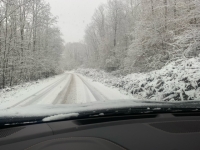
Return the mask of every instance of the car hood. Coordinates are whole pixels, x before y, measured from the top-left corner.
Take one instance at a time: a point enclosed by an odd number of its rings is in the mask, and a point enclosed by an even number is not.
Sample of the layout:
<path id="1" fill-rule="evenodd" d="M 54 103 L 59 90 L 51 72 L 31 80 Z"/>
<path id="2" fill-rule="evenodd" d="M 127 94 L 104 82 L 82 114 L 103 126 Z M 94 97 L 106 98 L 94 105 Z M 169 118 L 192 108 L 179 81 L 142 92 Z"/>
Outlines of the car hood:
<path id="1" fill-rule="evenodd" d="M 112 110 L 116 111 L 122 109 L 131 109 L 142 108 L 147 110 L 150 108 L 155 110 L 161 108 L 172 108 L 176 109 L 185 108 L 185 109 L 189 108 L 196 109 L 200 108 L 200 101 L 180 102 L 166 102 L 146 101 L 125 100 L 116 100 L 114 101 L 105 101 L 89 103 L 79 104 L 75 104 L 61 105 L 63 104 L 57 105 L 32 105 L 24 107 L 19 107 L 4 109 L 0 109 L 0 118 L 21 117 L 43 117 L 56 115 L 65 114 L 73 114 L 73 115 L 78 113 L 89 112 L 93 113 L 97 112 L 101 112 L 105 111 Z"/>

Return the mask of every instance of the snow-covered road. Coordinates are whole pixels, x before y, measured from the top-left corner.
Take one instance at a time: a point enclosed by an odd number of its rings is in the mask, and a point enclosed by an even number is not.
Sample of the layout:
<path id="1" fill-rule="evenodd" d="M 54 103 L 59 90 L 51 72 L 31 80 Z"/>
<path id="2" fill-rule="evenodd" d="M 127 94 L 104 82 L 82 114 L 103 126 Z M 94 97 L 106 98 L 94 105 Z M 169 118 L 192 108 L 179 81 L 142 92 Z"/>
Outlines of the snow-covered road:
<path id="1" fill-rule="evenodd" d="M 100 83 L 96 82 L 94 82 L 90 79 L 82 76 L 83 75 L 72 73 L 65 73 L 56 77 L 52 79 L 47 79 L 42 82 L 35 85 L 31 85 L 25 88 L 17 89 L 13 90 L 16 92 L 11 91 L 3 93 L 1 93 L 0 98 L 0 109 L 5 109 L 17 107 L 23 107 L 33 105 L 37 105 L 54 104 L 52 105 L 61 104 L 78 104 L 91 102 L 102 101 L 116 100 L 125 99 L 130 99 L 130 97 L 122 94 L 116 89 L 109 88 Z"/>

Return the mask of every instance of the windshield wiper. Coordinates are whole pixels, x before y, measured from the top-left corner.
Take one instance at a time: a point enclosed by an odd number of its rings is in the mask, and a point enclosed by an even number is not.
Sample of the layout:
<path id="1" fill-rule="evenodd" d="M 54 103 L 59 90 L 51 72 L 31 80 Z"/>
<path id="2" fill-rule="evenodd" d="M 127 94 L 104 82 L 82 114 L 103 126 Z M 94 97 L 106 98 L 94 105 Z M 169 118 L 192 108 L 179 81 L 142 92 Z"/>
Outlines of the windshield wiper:
<path id="1" fill-rule="evenodd" d="M 78 115 L 76 116 L 72 116 L 64 118 L 60 118 L 59 115 L 64 115 L 69 116 L 70 113 L 62 114 L 56 114 L 52 116 L 43 116 L 23 117 L 14 117 L 10 118 L 4 117 L 5 118 L 0 118 L 0 128 L 10 127 L 15 126 L 19 126 L 33 124 L 44 123 L 45 118 L 53 117 L 53 120 L 49 119 L 47 122 L 59 121 L 70 120 L 93 118 L 104 117 L 123 116 L 133 115 L 137 115 L 142 117 L 142 115 L 146 114 L 150 114 L 154 115 L 162 113 L 176 113 L 196 112 L 200 112 L 200 108 L 196 107 L 189 107 L 189 104 L 186 108 L 185 105 L 178 105 L 180 106 L 174 105 L 166 105 L 164 106 L 148 106 L 138 107 L 140 106 L 134 107 L 119 108 L 105 109 L 100 109 L 98 110 L 77 112 Z M 73 114 L 75 113 L 74 111 Z"/>

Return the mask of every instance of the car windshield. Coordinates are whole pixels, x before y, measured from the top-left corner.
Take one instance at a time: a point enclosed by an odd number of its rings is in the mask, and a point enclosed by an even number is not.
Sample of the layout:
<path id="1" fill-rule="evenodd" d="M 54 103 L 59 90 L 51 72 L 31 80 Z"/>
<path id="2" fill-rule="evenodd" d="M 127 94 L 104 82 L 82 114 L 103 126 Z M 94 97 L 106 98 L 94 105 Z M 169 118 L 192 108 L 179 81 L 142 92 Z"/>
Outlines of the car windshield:
<path id="1" fill-rule="evenodd" d="M 58 115 L 62 118 L 78 116 L 80 112 L 92 111 L 110 109 L 117 111 L 117 108 L 137 107 L 148 106 L 147 110 L 153 107 L 165 107 L 169 108 L 183 106 L 192 108 L 196 107 L 200 107 L 197 103 L 200 99 L 200 0 L 0 0 L 0 117 L 6 117 L 10 118 L 30 116 L 41 116 L 50 117 L 54 115 Z M 195 105 L 191 106 L 191 102 L 195 102 Z M 98 115 L 104 115 L 103 111 Z"/>

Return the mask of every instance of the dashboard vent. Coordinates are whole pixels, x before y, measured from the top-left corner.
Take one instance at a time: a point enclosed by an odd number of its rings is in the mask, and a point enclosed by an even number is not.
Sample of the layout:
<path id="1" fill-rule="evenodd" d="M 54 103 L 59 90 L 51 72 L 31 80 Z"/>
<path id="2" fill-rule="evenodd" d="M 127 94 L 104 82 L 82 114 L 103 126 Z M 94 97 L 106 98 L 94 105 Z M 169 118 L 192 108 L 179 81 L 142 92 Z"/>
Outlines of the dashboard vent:
<path id="1" fill-rule="evenodd" d="M 181 121 L 179 122 L 169 122 L 157 123 L 149 124 L 153 127 L 161 130 L 166 132 L 173 133 L 189 133 L 200 132 L 200 121 Z"/>
<path id="2" fill-rule="evenodd" d="M 141 119 L 148 118 L 154 118 L 158 116 L 154 114 L 148 114 L 146 115 L 130 115 L 118 116 L 102 117 L 97 118 L 83 119 L 74 121 L 74 123 L 78 124 L 79 125 L 97 124 L 99 123 L 112 122 L 116 121 L 129 120 Z"/>
<path id="3" fill-rule="evenodd" d="M 19 128 L 12 128 L 0 130 L 0 138 L 3 138 L 11 135 L 18 132 L 26 127 L 21 127 Z"/>

